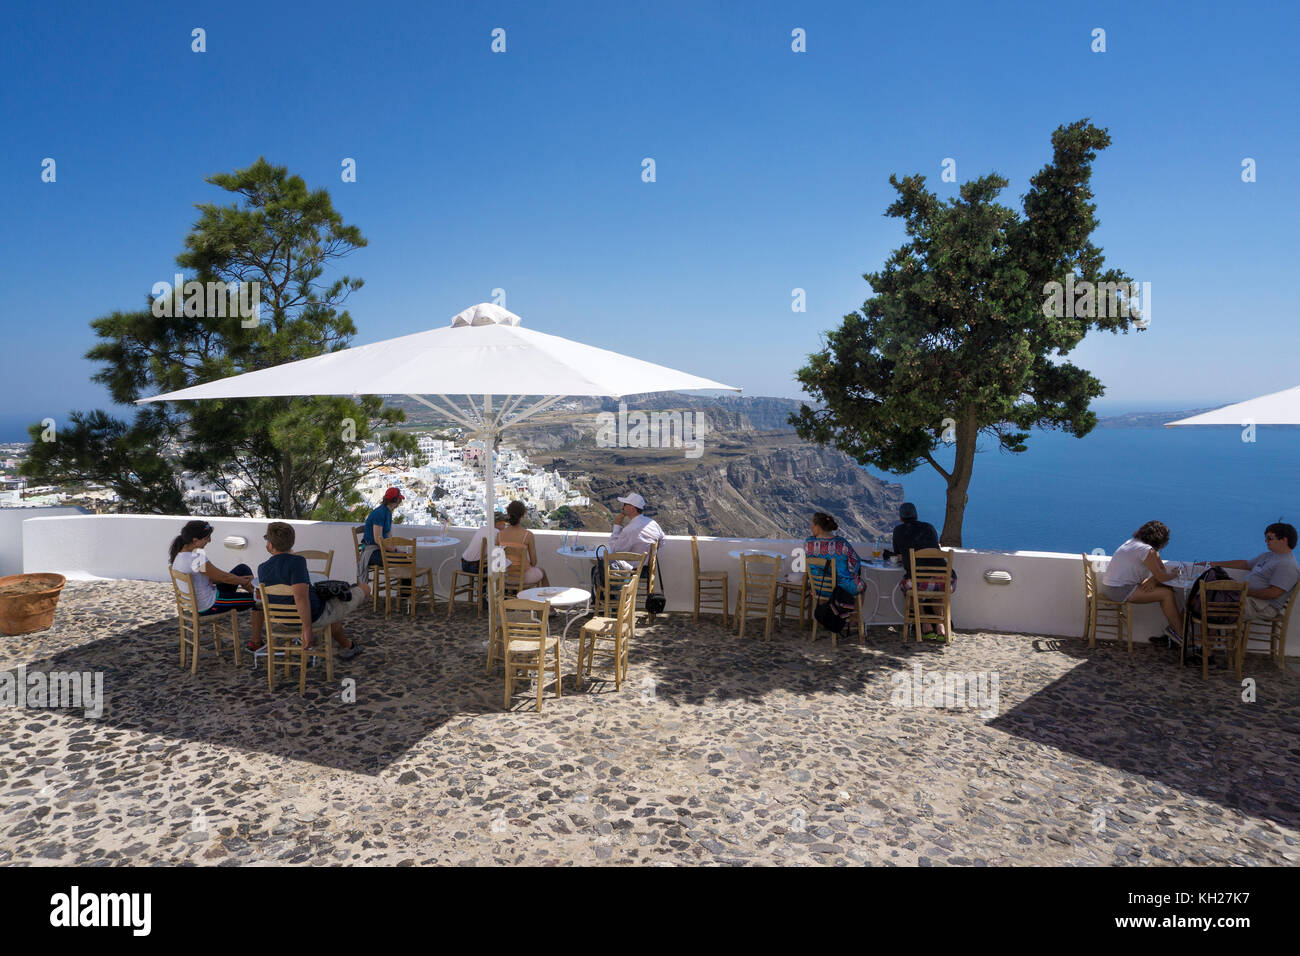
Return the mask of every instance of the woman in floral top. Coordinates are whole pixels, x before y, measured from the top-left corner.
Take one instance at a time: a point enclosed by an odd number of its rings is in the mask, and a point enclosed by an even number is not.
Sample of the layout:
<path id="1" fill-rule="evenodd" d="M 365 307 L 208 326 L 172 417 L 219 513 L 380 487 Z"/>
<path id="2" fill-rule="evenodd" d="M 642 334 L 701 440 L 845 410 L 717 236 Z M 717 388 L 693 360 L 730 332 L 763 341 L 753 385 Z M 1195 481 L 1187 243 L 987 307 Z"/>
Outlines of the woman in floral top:
<path id="1" fill-rule="evenodd" d="M 838 526 L 836 521 L 826 513 L 818 512 L 813 515 L 811 522 L 811 537 L 805 540 L 804 549 L 807 558 L 829 558 L 834 561 L 836 570 L 836 587 L 829 601 L 830 609 L 840 621 L 840 627 L 832 630 L 841 631 L 856 607 L 855 597 L 864 586 L 860 574 L 860 558 L 848 540 L 835 533 Z"/>

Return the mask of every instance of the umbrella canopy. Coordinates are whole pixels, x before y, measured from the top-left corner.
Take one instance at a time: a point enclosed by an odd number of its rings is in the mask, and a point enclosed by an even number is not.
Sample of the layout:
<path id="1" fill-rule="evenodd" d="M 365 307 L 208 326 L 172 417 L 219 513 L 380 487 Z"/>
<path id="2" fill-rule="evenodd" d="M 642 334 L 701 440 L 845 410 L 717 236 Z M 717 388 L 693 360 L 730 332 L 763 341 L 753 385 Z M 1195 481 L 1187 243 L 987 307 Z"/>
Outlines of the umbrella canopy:
<path id="1" fill-rule="evenodd" d="M 494 508 L 494 452 L 501 430 L 548 408 L 568 396 L 617 397 L 651 392 L 697 390 L 741 390 L 715 381 L 522 327 L 520 317 L 499 306 L 482 302 L 455 315 L 448 326 L 279 365 L 143 399 L 137 403 L 225 398 L 324 395 L 402 394 L 464 425 L 485 442 L 486 521 L 490 525 Z M 525 396 L 543 396 L 527 406 Z M 451 397 L 463 397 L 464 405 L 455 405 Z"/>
<path id="2" fill-rule="evenodd" d="M 652 392 L 702 389 L 740 391 L 729 385 L 523 327 L 518 316 L 501 307 L 483 302 L 456 315 L 448 326 L 321 355 L 140 400 L 144 402 L 218 398 L 356 394 L 605 396 L 611 397 Z"/>
<path id="3" fill-rule="evenodd" d="M 1226 425 L 1242 427 L 1248 424 L 1263 425 L 1289 425 L 1300 424 L 1300 386 L 1230 405 L 1210 412 L 1167 423 L 1165 427 Z"/>

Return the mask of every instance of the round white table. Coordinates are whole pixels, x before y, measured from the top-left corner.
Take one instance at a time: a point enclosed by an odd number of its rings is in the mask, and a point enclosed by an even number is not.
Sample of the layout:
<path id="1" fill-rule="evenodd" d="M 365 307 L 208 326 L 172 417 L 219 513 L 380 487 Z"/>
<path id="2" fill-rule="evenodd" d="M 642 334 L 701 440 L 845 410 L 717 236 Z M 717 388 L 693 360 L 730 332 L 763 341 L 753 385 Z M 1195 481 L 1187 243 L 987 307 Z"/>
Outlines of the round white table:
<path id="1" fill-rule="evenodd" d="M 772 557 L 782 561 L 788 556 L 782 552 L 757 549 L 737 549 L 728 551 L 728 555 L 734 559 L 739 560 L 744 556 L 753 556 L 758 555 Z"/>
<path id="2" fill-rule="evenodd" d="M 461 541 L 457 537 L 446 535 L 417 535 L 413 538 L 416 542 L 417 556 L 416 564 L 419 565 L 418 554 L 420 548 L 425 548 L 433 550 L 460 545 Z M 440 578 L 446 565 L 457 557 L 457 552 L 453 550 L 451 554 L 440 563 L 434 574 L 435 585 Z"/>
<path id="3" fill-rule="evenodd" d="M 586 561 L 597 561 L 597 547 L 575 546 L 569 545 L 557 548 L 555 553 L 563 558 L 566 568 L 577 576 L 579 584 L 584 583 L 584 577 L 570 565 L 570 559 L 576 559 Z"/>
<path id="4" fill-rule="evenodd" d="M 572 621 L 590 612 L 592 595 L 589 591 L 579 588 L 549 586 L 532 588 L 518 592 L 518 599 L 549 603 L 554 608 L 565 613 L 565 625 L 561 636 L 562 640 L 567 638 L 567 632 Z"/>

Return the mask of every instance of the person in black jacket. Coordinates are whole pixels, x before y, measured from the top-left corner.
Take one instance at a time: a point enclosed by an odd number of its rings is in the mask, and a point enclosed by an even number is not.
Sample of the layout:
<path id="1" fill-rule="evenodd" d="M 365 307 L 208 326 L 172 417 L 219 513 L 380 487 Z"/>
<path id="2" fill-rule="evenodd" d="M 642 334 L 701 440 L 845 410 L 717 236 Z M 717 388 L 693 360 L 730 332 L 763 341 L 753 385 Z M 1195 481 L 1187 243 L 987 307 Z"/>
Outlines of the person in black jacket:
<path id="1" fill-rule="evenodd" d="M 905 595 L 912 587 L 911 576 L 910 551 L 939 548 L 939 535 L 932 524 L 919 521 L 917 509 L 913 503 L 904 502 L 899 509 L 900 524 L 893 531 L 893 552 L 900 555 L 903 563 L 904 576 L 901 587 Z M 921 559 L 921 567 L 942 566 L 943 562 L 936 559 Z M 955 592 L 957 573 L 953 570 L 949 591 Z M 944 640 L 943 626 L 939 625 L 936 637 Z M 923 584 L 928 590 L 932 585 L 942 588 L 942 582 Z"/>

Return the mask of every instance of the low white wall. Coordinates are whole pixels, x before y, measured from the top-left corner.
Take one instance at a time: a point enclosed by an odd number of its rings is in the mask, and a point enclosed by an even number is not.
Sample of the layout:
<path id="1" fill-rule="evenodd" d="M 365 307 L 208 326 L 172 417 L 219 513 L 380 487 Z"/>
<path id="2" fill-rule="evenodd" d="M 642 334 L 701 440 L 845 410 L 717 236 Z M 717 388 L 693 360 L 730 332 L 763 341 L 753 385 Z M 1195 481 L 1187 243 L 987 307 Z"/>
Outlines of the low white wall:
<path id="1" fill-rule="evenodd" d="M 959 582 L 953 597 L 953 622 L 959 629 L 1080 638 L 1084 631 L 1083 571 L 1080 554 L 958 550 L 953 559 Z M 28 518 L 22 522 L 23 571 L 86 572 L 101 577 L 167 581 L 167 546 L 188 518 L 183 516 L 85 515 L 79 516 Z M 210 518 L 214 534 L 208 557 L 225 571 L 240 562 L 255 568 L 266 556 L 263 538 L 266 519 Z M 694 605 L 690 537 L 669 535 L 659 549 L 661 578 L 671 611 L 690 611 Z M 296 549 L 335 550 L 333 577 L 353 580 L 351 523 L 293 521 L 297 534 Z M 726 552 L 741 549 L 773 550 L 789 555 L 803 540 L 765 540 L 699 537 L 701 569 L 727 571 L 733 603 L 739 581 L 740 563 Z M 592 562 L 555 554 L 567 536 L 561 531 L 536 531 L 538 559 L 554 585 L 587 583 Z M 420 563 L 443 569 L 438 588 L 446 589 L 452 570 L 459 567 L 459 549 L 421 549 Z M 1136 640 L 1161 633 L 1165 623 L 1157 605 L 1131 608 Z M 881 591 L 880 616 L 893 619 L 890 596 L 901 575 L 899 571 L 866 571 Z M 592 549 L 608 541 L 607 533 L 568 534 L 569 544 L 581 543 Z M 438 534 L 440 527 L 396 525 L 396 535 Z M 987 570 L 1009 571 L 1013 583 L 994 586 L 983 579 Z M 244 549 L 226 548 L 222 539 L 235 534 L 248 541 Z M 447 532 L 464 543 L 473 535 L 473 528 L 452 528 Z M 854 542 L 860 554 L 868 553 L 869 542 Z M 791 569 L 787 558 L 782 571 Z"/>
<path id="2" fill-rule="evenodd" d="M 43 517 L 78 515 L 90 514 L 86 509 L 78 506 L 54 506 L 56 507 L 0 508 L 0 577 L 24 573 L 22 524 L 27 520 Z"/>

